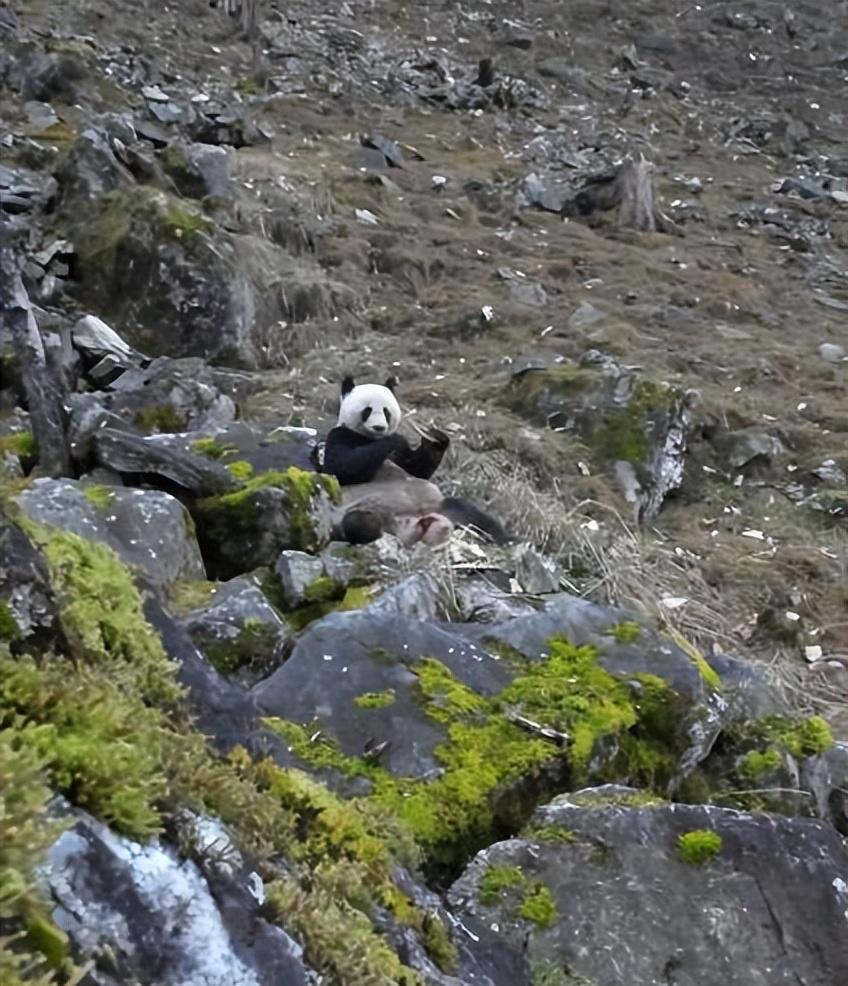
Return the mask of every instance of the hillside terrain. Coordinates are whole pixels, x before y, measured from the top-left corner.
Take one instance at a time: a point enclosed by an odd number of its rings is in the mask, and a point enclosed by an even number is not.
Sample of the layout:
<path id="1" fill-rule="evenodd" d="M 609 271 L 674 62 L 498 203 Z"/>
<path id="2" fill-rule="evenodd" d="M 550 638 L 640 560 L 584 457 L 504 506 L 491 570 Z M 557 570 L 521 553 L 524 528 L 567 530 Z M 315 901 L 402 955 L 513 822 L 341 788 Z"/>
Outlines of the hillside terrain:
<path id="1" fill-rule="evenodd" d="M 173 986 L 326 984 L 775 986 L 848 982 L 846 847 L 848 832 L 848 409 L 848 129 L 848 3 L 552 0 L 441 2 L 256 0 L 244 8 L 198 0 L 0 0 L 0 769 L 0 983 Z M 344 375 L 369 383 L 397 376 L 407 435 L 435 426 L 452 437 L 436 480 L 445 494 L 467 496 L 500 518 L 515 538 L 503 549 L 458 531 L 446 547 L 405 549 L 389 536 L 360 549 L 329 541 L 338 484 L 315 471 L 317 444 L 335 422 Z"/>

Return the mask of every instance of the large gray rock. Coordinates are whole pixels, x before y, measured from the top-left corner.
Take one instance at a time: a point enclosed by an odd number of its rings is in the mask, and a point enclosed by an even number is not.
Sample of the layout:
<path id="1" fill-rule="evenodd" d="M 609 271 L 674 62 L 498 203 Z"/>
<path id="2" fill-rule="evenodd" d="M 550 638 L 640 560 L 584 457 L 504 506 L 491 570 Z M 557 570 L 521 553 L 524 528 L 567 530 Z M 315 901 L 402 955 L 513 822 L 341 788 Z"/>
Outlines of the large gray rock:
<path id="1" fill-rule="evenodd" d="M 682 485 L 687 446 L 696 394 L 642 379 L 631 369 L 623 366 L 611 357 L 590 350 L 580 361 L 520 369 L 514 375 L 505 398 L 506 403 L 516 411 L 541 424 L 575 433 L 590 449 L 597 463 L 612 471 L 639 520 L 649 520 L 658 512 L 666 495 Z"/>
<path id="2" fill-rule="evenodd" d="M 72 825 L 50 848 L 39 878 L 53 907 L 52 917 L 83 955 L 95 957 L 93 967 L 85 979 L 96 986 L 118 986 L 131 982 L 144 986 L 254 986 L 272 982 L 295 986 L 308 982 L 300 947 L 280 928 L 261 918 L 262 881 L 243 861 L 220 827 L 200 818 L 193 826 L 200 854 L 228 860 L 226 866 L 211 867 L 180 858 L 172 847 L 156 839 L 144 845 L 116 834 L 81 810 L 72 812 Z"/>
<path id="3" fill-rule="evenodd" d="M 25 515 L 38 523 L 74 533 L 89 540 L 107 544 L 127 563 L 142 571 L 153 587 L 164 590 L 180 579 L 203 579 L 205 574 L 203 563 L 188 512 L 177 499 L 164 492 L 83 484 L 69 480 L 40 479 L 18 495 L 17 501 Z"/>
<path id="4" fill-rule="evenodd" d="M 848 941 L 844 933 L 848 893 L 848 856 L 838 832 L 823 823 L 709 807 L 675 804 L 638 807 L 639 792 L 602 788 L 563 797 L 537 810 L 527 834 L 493 846 L 479 854 L 449 893 L 449 907 L 469 930 L 498 925 L 502 944 L 508 943 L 537 970 L 546 969 L 562 977 L 554 981 L 590 983 L 594 986 L 665 983 L 688 986 L 776 986 L 784 983 L 829 986 L 848 981 Z M 687 833 L 707 830 L 719 838 L 700 864 L 682 850 L 678 840 Z M 530 975 L 513 981 L 518 986 L 530 983 Z"/>
<path id="5" fill-rule="evenodd" d="M 615 632 L 627 614 L 563 594 L 552 598 L 540 611 L 519 615 L 498 625 L 433 623 L 435 609 L 406 608 L 390 588 L 360 611 L 332 613 L 312 626 L 301 636 L 287 662 L 253 691 L 259 706 L 270 715 L 316 725 L 336 740 L 347 755 L 358 756 L 375 733 L 392 741 L 382 763 L 399 776 L 423 778 L 439 768 L 436 747 L 445 739 L 445 731 L 420 700 L 418 674 L 429 659 L 437 659 L 460 682 L 480 696 L 494 696 L 505 690 L 522 672 L 546 664 L 553 638 L 565 638 L 577 645 L 592 645 L 598 649 L 597 665 L 606 673 L 633 688 L 637 707 L 643 675 L 667 688 L 668 714 L 655 739 L 666 751 L 669 775 L 687 772 L 706 756 L 720 730 L 727 699 L 710 685 L 690 657 L 669 641 L 647 630 L 627 625 L 627 642 L 618 641 Z M 602 772 L 612 764 L 624 779 L 639 769 L 619 760 L 617 743 L 602 741 L 592 752 L 589 770 Z M 360 695 L 392 691 L 393 703 L 364 712 L 356 703 Z M 512 700 L 515 712 L 533 718 L 535 707 L 523 711 L 520 701 Z M 576 693 L 588 682 L 574 677 Z M 428 578 L 424 572 L 404 582 Z M 505 659 L 503 653 L 527 661 Z"/>
<path id="6" fill-rule="evenodd" d="M 61 223 L 77 250 L 76 272 L 80 297 L 118 327 L 129 343 L 140 350 L 174 357 L 198 356 L 220 363 L 249 368 L 281 365 L 290 346 L 286 323 L 333 318 L 358 307 L 358 297 L 351 288 L 329 279 L 309 257 L 294 258 L 264 238 L 223 231 L 192 200 L 176 198 L 152 187 L 136 185 L 106 193 L 89 203 L 68 199 Z"/>

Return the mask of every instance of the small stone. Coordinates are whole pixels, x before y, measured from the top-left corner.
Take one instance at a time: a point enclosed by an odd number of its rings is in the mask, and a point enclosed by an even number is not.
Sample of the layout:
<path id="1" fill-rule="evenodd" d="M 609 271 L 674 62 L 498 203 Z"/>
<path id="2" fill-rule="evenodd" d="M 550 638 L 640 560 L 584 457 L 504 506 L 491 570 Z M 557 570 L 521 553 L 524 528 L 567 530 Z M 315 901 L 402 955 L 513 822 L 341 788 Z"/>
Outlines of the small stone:
<path id="1" fill-rule="evenodd" d="M 592 304 L 584 301 L 575 310 L 568 319 L 567 324 L 569 328 L 576 330 L 580 330 L 588 328 L 601 322 L 607 318 L 607 314 Z"/>
<path id="2" fill-rule="evenodd" d="M 320 558 L 296 550 L 284 550 L 279 556 L 274 569 L 282 589 L 286 606 L 292 608 L 308 601 L 308 590 L 324 573 L 324 563 Z"/>
<path id="3" fill-rule="evenodd" d="M 833 363 L 842 362 L 845 358 L 845 350 L 841 345 L 829 343 L 823 343 L 818 348 L 819 354 L 826 362 Z"/>
<path id="4" fill-rule="evenodd" d="M 146 99 L 157 102 L 169 102 L 170 98 L 159 86 L 146 86 L 142 88 L 142 94 Z"/>

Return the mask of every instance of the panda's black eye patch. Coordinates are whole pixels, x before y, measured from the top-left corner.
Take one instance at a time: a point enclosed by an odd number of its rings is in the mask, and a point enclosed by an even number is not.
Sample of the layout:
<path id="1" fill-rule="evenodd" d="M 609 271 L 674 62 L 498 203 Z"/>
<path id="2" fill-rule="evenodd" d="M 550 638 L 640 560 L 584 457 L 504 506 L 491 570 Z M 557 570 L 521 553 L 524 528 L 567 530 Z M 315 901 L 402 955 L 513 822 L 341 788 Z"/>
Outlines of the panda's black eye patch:
<path id="1" fill-rule="evenodd" d="M 363 423 L 367 421 L 371 414 L 372 410 L 370 406 L 363 409 L 361 413 L 361 419 Z"/>
<path id="2" fill-rule="evenodd" d="M 388 408 L 384 408 L 384 413 L 387 424 L 391 424 L 391 418 L 392 416 L 390 411 Z"/>

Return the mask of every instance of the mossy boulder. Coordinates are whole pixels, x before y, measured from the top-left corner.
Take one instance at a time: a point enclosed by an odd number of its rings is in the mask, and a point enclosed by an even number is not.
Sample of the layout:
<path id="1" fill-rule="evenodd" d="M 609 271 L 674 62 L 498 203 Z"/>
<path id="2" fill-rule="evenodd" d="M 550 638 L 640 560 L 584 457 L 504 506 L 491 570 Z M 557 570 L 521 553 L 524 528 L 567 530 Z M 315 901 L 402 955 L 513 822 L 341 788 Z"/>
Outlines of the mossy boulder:
<path id="1" fill-rule="evenodd" d="M 598 466 L 612 471 L 640 519 L 649 519 L 657 513 L 666 495 L 682 484 L 687 440 L 692 425 L 691 410 L 696 396 L 677 387 L 642 378 L 610 357 L 591 350 L 578 363 L 570 361 L 521 369 L 513 377 L 503 400 L 509 407 L 532 420 L 558 430 L 570 432 L 585 443 Z"/>
<path id="2" fill-rule="evenodd" d="M 682 804 L 639 805 L 595 799 L 588 797 L 539 807 L 533 819 L 533 831 L 496 844 L 478 854 L 448 892 L 448 906 L 472 934 L 482 927 L 497 926 L 502 945 L 527 958 L 531 970 L 545 970 L 544 978 L 528 973 L 518 983 L 595 984 L 663 982 L 672 962 L 677 981 L 748 986 L 770 986 L 781 979 L 835 984 L 848 978 L 848 945 L 842 932 L 846 902 L 844 876 L 848 855 L 837 832 L 823 823 Z M 724 945 L 716 949 L 717 932 Z"/>
<path id="3" fill-rule="evenodd" d="M 16 501 L 24 515 L 35 523 L 54 529 L 70 532 L 86 539 L 108 545 L 126 562 L 144 574 L 153 587 L 164 591 L 179 579 L 203 578 L 203 563 L 189 512 L 174 496 L 157 490 L 142 490 L 65 480 L 39 479 L 18 495 Z"/>
<path id="4" fill-rule="evenodd" d="M 218 578 L 231 578 L 259 567 L 273 565 L 281 551 L 288 548 L 316 553 L 329 542 L 331 526 L 331 510 L 338 497 L 338 484 L 332 477 L 291 467 L 287 470 L 262 473 L 250 479 L 237 491 L 199 500 L 192 507 L 201 548 L 210 574 Z"/>
<path id="5" fill-rule="evenodd" d="M 621 643 L 601 631 L 616 625 L 616 612 L 597 607 L 598 628 L 590 643 L 576 641 L 570 631 L 580 632 L 579 621 L 562 602 L 538 617 L 520 616 L 510 622 L 512 647 L 494 627 L 420 622 L 376 603 L 359 612 L 333 612 L 303 633 L 285 664 L 253 690 L 259 707 L 271 717 L 295 754 L 317 770 L 369 783 L 374 800 L 405 821 L 435 870 L 449 866 L 502 831 L 519 829 L 541 798 L 588 779 L 636 783 L 659 797 L 681 775 L 683 762 L 703 759 L 719 728 L 715 692 L 688 655 L 645 630 L 642 641 Z M 374 741 L 387 744 L 375 762 L 367 758 Z M 584 602 L 571 598 L 572 609 L 581 610 Z M 527 625 L 523 638 L 516 628 Z"/>
<path id="6" fill-rule="evenodd" d="M 203 603 L 182 616 L 180 621 L 209 661 L 223 674 L 249 680 L 269 674 L 282 659 L 290 634 L 289 628 L 266 598 L 255 579 L 245 576 L 217 585 L 207 583 L 209 590 Z"/>
<path id="7" fill-rule="evenodd" d="M 115 325 L 126 339 L 140 351 L 169 356 L 199 356 L 231 365 L 252 368 L 277 365 L 283 361 L 288 344 L 284 323 L 335 316 L 357 303 L 353 291 L 330 281 L 305 258 L 294 259 L 262 237 L 230 233 L 219 228 L 195 201 L 180 198 L 151 187 L 134 185 L 106 192 L 90 202 L 68 201 L 59 216 L 58 227 L 77 246 L 75 273 L 78 297 Z"/>

